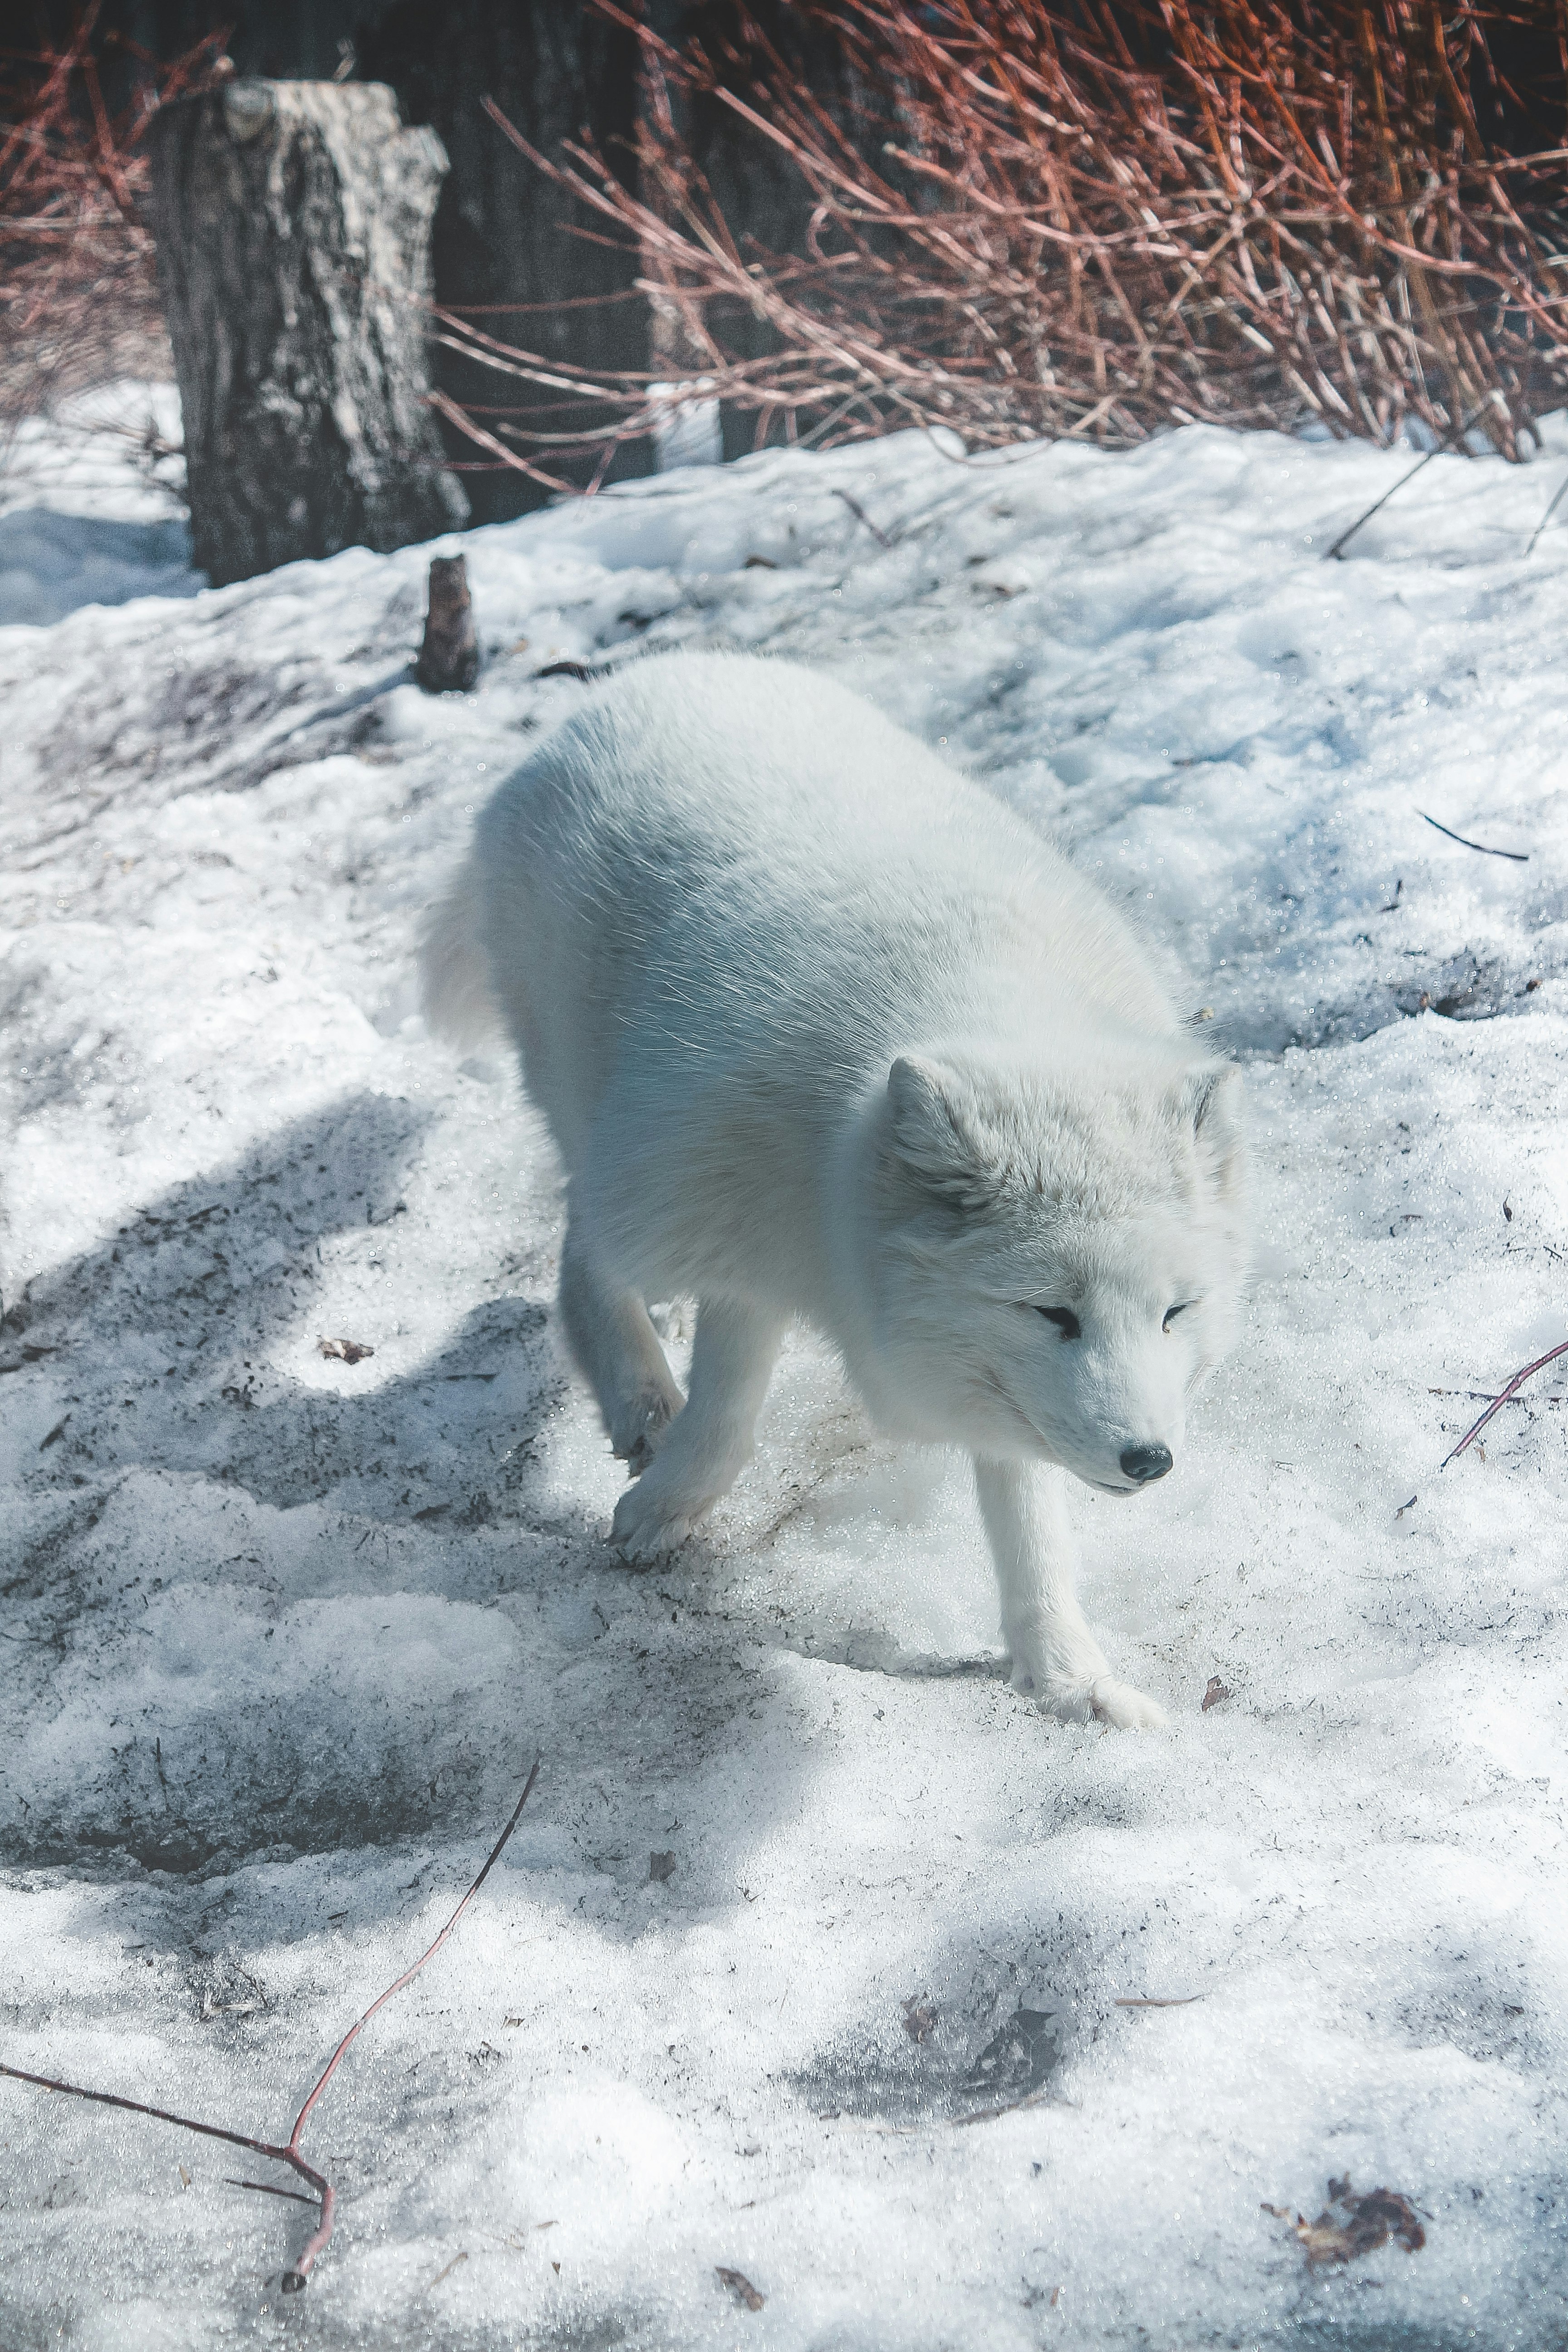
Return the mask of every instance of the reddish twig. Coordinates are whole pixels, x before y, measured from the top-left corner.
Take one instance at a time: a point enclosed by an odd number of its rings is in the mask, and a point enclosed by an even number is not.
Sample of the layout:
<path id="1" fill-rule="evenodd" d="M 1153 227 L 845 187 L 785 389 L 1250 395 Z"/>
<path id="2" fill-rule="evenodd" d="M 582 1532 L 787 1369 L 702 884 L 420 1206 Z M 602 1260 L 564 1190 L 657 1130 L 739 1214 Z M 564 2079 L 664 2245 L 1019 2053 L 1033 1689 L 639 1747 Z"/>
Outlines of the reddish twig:
<path id="1" fill-rule="evenodd" d="M 336 2202 L 336 2189 L 303 2158 L 299 2143 L 307 2120 L 354 2038 L 384 2004 L 416 1976 L 450 1937 L 460 1916 L 484 1883 L 516 1829 L 541 1767 L 537 1756 L 514 1811 L 483 1865 L 437 1937 L 414 1964 L 383 1991 L 342 2037 L 298 2113 L 288 2143 L 277 2144 L 185 2116 L 130 2098 L 47 2077 L 0 2062 L 0 2075 L 54 2092 L 144 2116 L 245 2149 L 286 2165 L 312 2187 L 319 2205 L 319 2222 L 292 2269 L 282 2276 L 284 2293 L 302 2291 L 316 2262 L 331 2237 Z M 265 2189 L 266 2183 L 235 2182 L 242 2188 Z M 297 2193 L 275 2189 L 270 2193 L 289 2196 Z"/>
<path id="2" fill-rule="evenodd" d="M 1466 1450 L 1503 1404 L 1510 1400 L 1524 1381 L 1548 1364 L 1568 1352 L 1568 1340 L 1564 1340 L 1520 1370 L 1477 1420 L 1438 1466 L 1443 1469 Z"/>

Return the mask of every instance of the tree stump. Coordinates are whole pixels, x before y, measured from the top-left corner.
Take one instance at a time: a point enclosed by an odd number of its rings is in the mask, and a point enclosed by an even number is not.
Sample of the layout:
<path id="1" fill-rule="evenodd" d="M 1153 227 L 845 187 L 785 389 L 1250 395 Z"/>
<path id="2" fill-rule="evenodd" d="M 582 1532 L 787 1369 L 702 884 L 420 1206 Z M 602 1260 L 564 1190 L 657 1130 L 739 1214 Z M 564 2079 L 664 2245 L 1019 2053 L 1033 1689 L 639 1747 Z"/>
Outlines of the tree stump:
<path id="1" fill-rule="evenodd" d="M 426 396 L 430 226 L 448 159 L 433 131 L 402 127 L 394 93 L 383 84 L 240 80 L 162 110 L 151 128 L 153 224 L 161 283 L 183 404 L 195 561 L 216 585 L 359 543 L 382 551 L 433 537 L 468 519 L 468 501 L 445 460 Z"/>

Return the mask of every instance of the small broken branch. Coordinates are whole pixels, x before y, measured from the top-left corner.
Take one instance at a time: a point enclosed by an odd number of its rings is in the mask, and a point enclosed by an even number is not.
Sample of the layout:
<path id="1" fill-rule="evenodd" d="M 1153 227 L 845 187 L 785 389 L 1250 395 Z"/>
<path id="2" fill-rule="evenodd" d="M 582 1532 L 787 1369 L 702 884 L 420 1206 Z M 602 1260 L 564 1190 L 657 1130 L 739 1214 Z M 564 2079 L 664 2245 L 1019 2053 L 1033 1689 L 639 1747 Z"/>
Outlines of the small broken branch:
<path id="1" fill-rule="evenodd" d="M 972 2111 L 952 2118 L 953 2128 L 968 2127 L 1040 2105 L 1066 2104 L 1047 2086 L 1041 2086 L 1013 2100 L 985 2108 Z"/>
<path id="2" fill-rule="evenodd" d="M 1567 1339 L 1516 1373 L 1439 1465 L 1439 1469 L 1445 1469 L 1451 1461 L 1465 1452 L 1500 1408 L 1513 1397 L 1522 1383 L 1549 1363 L 1568 1353 Z"/>
<path id="3" fill-rule="evenodd" d="M 0 2062 L 0 2074 L 37 2087 L 150 2117 L 232 2145 L 288 2166 L 313 2189 L 319 2207 L 318 2224 L 292 2269 L 283 2274 L 283 2293 L 302 2291 L 318 2258 L 331 2237 L 336 2200 L 335 2188 L 302 2157 L 300 2143 L 304 2125 L 353 2040 L 380 2009 L 417 1974 L 447 1940 L 462 1915 L 497 1863 L 516 1828 L 538 1774 L 541 1759 L 537 1755 L 517 1805 L 485 1863 L 440 1933 L 416 1962 L 378 1996 L 342 2039 L 300 2110 L 288 2142 L 280 2145 L 191 2118 L 131 2098 L 49 2078 Z M 266 2190 L 267 2184 L 236 2181 L 231 2185 Z M 270 2193 L 294 2198 L 298 2192 L 275 2188 Z"/>
<path id="4" fill-rule="evenodd" d="M 245 2190 L 268 2194 L 313 2207 L 318 2200 L 303 2194 L 271 2183 L 263 2183 L 225 2175 L 223 2184 Z"/>
<path id="5" fill-rule="evenodd" d="M 1203 1995 L 1178 1997 L 1117 1997 L 1113 2004 L 1119 2008 L 1132 2010 L 1154 2010 L 1190 2005 L 1203 1999 Z"/>
<path id="6" fill-rule="evenodd" d="M 859 501 L 845 489 L 838 488 L 834 492 L 884 550 L 890 550 L 895 541 L 879 526 L 874 522 Z"/>

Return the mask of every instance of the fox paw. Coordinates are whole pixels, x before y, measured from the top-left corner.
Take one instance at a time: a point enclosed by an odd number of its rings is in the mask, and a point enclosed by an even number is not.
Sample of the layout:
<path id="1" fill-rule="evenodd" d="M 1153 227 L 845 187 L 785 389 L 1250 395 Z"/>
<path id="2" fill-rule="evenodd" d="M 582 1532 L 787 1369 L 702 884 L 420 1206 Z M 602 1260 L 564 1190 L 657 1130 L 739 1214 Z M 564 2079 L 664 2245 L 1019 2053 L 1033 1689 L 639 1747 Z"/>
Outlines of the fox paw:
<path id="1" fill-rule="evenodd" d="M 633 1475 L 637 1475 L 648 1466 L 668 1428 L 683 1405 L 679 1393 L 649 1388 L 620 1403 L 609 1426 L 613 1454 L 627 1463 Z"/>
<path id="2" fill-rule="evenodd" d="M 1034 1701 L 1040 1711 L 1065 1722 L 1086 1724 L 1096 1720 L 1123 1729 L 1162 1729 L 1168 1720 L 1162 1707 L 1133 1687 L 1105 1674 L 1078 1677 L 1047 1675 L 1038 1677 L 1015 1664 L 1010 1678 L 1013 1687 Z"/>
<path id="3" fill-rule="evenodd" d="M 1167 1727 L 1168 1717 L 1158 1704 L 1131 1685 L 1106 1676 L 1097 1679 L 1089 1688 L 1089 1702 L 1095 1719 L 1123 1729 L 1157 1730 Z"/>
<path id="4" fill-rule="evenodd" d="M 629 1561 L 649 1563 L 678 1549 L 686 1540 L 704 1506 L 660 1493 L 644 1476 L 628 1487 L 616 1503 L 609 1540 Z"/>

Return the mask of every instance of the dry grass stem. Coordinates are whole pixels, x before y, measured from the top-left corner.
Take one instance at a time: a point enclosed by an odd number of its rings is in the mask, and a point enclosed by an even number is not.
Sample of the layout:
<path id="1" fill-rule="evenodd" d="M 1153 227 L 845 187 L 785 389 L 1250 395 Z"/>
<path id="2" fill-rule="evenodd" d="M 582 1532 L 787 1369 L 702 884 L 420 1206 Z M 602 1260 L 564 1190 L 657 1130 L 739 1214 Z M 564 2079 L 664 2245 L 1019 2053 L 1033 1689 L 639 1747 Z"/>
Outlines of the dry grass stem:
<path id="1" fill-rule="evenodd" d="M 1416 810 L 1416 814 L 1432 827 L 1458 844 L 1473 851 L 1518 862 L 1529 862 L 1529 854 L 1510 851 L 1477 843 L 1454 832 L 1426 813 Z"/>

